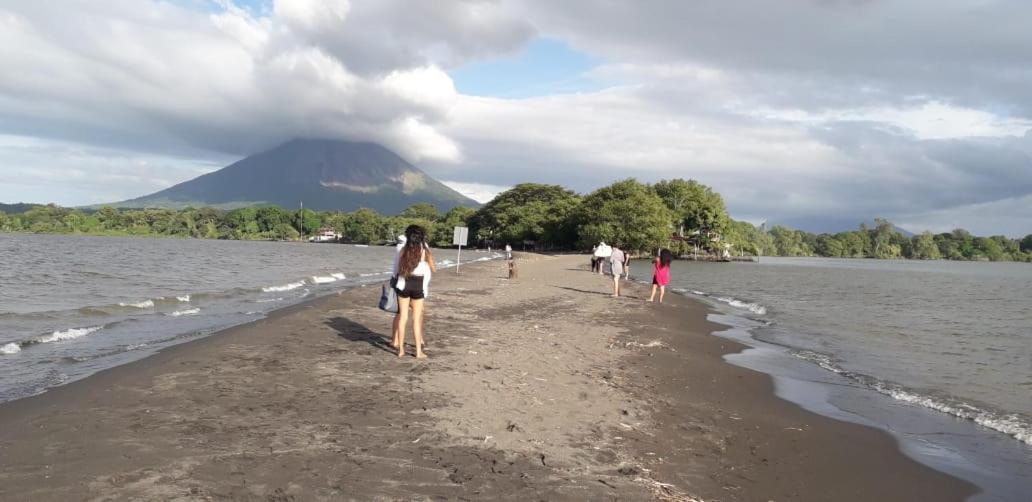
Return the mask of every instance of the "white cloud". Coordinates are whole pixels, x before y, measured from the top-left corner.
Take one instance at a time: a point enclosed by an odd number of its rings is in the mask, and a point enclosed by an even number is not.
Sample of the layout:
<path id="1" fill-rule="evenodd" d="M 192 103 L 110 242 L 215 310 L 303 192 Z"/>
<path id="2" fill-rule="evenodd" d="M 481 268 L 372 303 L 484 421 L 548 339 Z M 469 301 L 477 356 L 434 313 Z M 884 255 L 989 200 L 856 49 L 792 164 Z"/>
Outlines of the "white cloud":
<path id="1" fill-rule="evenodd" d="M 345 20 L 350 9 L 350 2 L 346 0 L 275 0 L 273 11 L 279 19 L 289 24 L 296 24 L 306 29 L 315 30 L 331 30 Z"/>
<path id="2" fill-rule="evenodd" d="M 483 203 L 488 202 L 501 193 L 513 187 L 505 186 L 480 183 L 457 182 L 451 181 L 442 181 L 442 183 L 462 194 L 478 202 Z"/>
<path id="3" fill-rule="evenodd" d="M 1032 128 L 1032 119 L 1001 116 L 986 111 L 950 105 L 933 100 L 920 103 L 912 106 L 890 107 L 885 106 L 854 109 L 829 110 L 817 114 L 797 109 L 786 110 L 764 109 L 741 110 L 744 114 L 764 118 L 815 125 L 845 121 L 856 121 L 878 123 L 905 131 L 920 140 L 936 140 L 981 137 L 1021 137 Z"/>
<path id="4" fill-rule="evenodd" d="M 437 65 L 506 49 L 529 35 L 519 20 L 506 21 L 491 4 L 457 4 L 421 19 L 394 16 L 384 2 L 352 5 L 343 1 L 280 0 L 268 17 L 256 17 L 228 2 L 225 10 L 212 14 L 162 2 L 115 0 L 66 4 L 24 3 L 0 5 L 0 63 L 6 70 L 0 85 L 0 132 L 95 142 L 104 137 L 114 145 L 165 149 L 198 148 L 226 153 L 247 154 L 295 136 L 335 137 L 383 142 L 412 160 L 431 158 L 454 161 L 461 157 L 459 146 L 433 129 L 446 117 L 454 86 Z M 495 37 L 485 31 L 482 43 L 474 43 L 463 29 L 450 35 L 437 28 L 416 37 L 413 27 L 436 17 L 460 24 L 472 19 L 499 20 Z M 439 60 L 432 54 L 414 47 L 438 35 L 433 44 L 449 55 Z M 379 61 L 374 70 L 363 58 Z"/>

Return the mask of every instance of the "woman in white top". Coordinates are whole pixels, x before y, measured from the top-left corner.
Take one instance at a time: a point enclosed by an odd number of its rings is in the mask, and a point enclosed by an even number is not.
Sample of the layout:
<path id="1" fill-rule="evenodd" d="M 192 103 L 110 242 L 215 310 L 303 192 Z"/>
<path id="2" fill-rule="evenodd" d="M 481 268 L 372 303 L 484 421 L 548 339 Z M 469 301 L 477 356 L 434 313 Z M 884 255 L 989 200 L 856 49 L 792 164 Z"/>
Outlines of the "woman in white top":
<path id="1" fill-rule="evenodd" d="M 398 357 L 404 357 L 405 351 L 406 328 L 410 307 L 412 312 L 413 330 L 417 358 L 427 358 L 422 350 L 423 342 L 423 322 L 424 300 L 429 294 L 428 289 L 432 273 L 437 271 L 429 246 L 426 242 L 426 230 L 417 225 L 410 225 L 405 232 L 405 244 L 399 247 L 394 263 L 393 273 L 396 280 L 395 288 L 397 292 L 399 309 L 393 324 L 393 339 L 391 345 L 398 350 Z"/>

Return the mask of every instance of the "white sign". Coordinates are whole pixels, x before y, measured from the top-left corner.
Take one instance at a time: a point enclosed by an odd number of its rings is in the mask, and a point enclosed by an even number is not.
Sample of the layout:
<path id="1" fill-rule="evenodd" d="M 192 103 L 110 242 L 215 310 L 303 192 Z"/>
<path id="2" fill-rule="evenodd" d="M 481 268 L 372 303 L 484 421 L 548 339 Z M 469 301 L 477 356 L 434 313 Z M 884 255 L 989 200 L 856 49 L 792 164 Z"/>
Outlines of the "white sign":
<path id="1" fill-rule="evenodd" d="M 453 241 L 453 245 L 466 246 L 468 241 L 468 227 L 454 227 Z"/>

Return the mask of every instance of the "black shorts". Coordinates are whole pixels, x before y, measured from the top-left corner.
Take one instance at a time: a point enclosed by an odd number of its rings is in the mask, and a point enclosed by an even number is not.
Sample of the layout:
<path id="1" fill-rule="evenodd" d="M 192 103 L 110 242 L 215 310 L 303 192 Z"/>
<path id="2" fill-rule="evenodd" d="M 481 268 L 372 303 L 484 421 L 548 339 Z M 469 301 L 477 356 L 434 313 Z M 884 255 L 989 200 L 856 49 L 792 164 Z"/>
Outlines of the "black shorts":
<path id="1" fill-rule="evenodd" d="M 425 298 L 425 293 L 423 289 L 423 276 L 410 276 L 405 278 L 405 289 L 395 288 L 395 289 L 399 297 L 403 298 L 420 300 Z"/>

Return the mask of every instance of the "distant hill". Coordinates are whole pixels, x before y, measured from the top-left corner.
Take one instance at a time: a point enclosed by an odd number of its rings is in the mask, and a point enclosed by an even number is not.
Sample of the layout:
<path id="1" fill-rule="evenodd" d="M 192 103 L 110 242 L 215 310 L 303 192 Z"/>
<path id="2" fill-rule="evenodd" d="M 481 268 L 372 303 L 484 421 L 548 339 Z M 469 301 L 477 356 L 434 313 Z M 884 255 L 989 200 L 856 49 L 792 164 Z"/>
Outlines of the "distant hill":
<path id="1" fill-rule="evenodd" d="M 40 206 L 40 204 L 22 203 L 8 204 L 0 203 L 0 212 L 3 212 L 7 214 L 13 214 L 22 213 L 31 209 Z"/>
<path id="2" fill-rule="evenodd" d="M 307 209 L 351 211 L 365 206 L 386 214 L 395 214 L 416 203 L 427 202 L 444 211 L 460 205 L 477 208 L 479 204 L 435 180 L 388 149 L 373 143 L 315 139 L 295 139 L 270 150 L 250 156 L 217 171 L 209 173 L 147 196 L 112 204 L 116 207 L 133 208 L 176 208 L 209 206 L 229 209 L 254 205 L 272 204 L 295 209 L 302 201 Z"/>
<path id="3" fill-rule="evenodd" d="M 861 221 L 842 219 L 831 219 L 815 217 L 813 218 L 791 219 L 778 221 L 769 221 L 765 222 L 767 230 L 776 226 L 781 226 L 817 234 L 826 233 L 833 234 L 846 231 L 854 231 L 860 228 L 861 223 L 866 224 L 868 228 L 874 229 L 876 226 L 875 220 Z M 893 225 L 894 229 L 906 237 L 911 237 L 915 235 L 914 233 L 898 226 Z"/>

